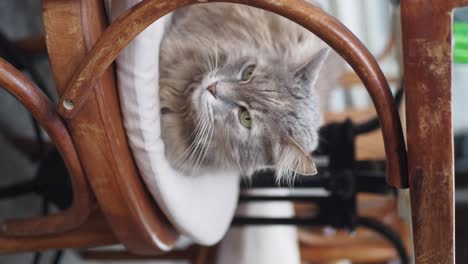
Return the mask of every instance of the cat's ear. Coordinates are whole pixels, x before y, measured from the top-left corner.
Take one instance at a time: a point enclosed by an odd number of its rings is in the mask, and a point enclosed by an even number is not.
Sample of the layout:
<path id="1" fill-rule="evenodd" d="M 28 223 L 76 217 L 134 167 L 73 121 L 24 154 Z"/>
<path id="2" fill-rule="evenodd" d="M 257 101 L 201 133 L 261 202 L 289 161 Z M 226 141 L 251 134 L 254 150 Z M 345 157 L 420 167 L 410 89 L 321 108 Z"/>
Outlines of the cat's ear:
<path id="1" fill-rule="evenodd" d="M 296 69 L 295 72 L 294 77 L 301 82 L 308 85 L 314 85 L 317 80 L 320 71 L 331 49 L 332 48 L 326 47 L 320 50 L 311 58 L 307 62 Z"/>
<path id="2" fill-rule="evenodd" d="M 276 167 L 277 176 L 282 177 L 286 175 L 291 175 L 295 173 L 300 175 L 309 176 L 317 174 L 317 170 L 314 162 L 311 157 L 295 140 L 288 136 L 281 144 L 281 146 L 279 149 L 279 153 L 277 154 Z"/>

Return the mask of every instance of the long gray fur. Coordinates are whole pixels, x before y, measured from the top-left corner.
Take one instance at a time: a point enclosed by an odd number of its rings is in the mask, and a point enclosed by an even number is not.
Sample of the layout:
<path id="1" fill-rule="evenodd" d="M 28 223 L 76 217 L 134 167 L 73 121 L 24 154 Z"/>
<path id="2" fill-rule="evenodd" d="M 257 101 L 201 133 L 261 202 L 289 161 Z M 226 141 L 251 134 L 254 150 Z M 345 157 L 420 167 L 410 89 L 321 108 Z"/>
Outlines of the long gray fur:
<path id="1" fill-rule="evenodd" d="M 322 123 L 319 96 L 315 86 L 320 69 L 328 54 L 328 47 L 314 35 L 300 26 L 275 14 L 251 7 L 222 3 L 189 6 L 176 11 L 161 45 L 160 66 L 160 88 L 162 137 L 166 146 L 165 155 L 175 168 L 192 174 L 211 169 L 234 169 L 245 175 L 251 175 L 255 170 L 266 167 L 276 167 L 279 179 L 296 171 L 301 172 L 300 166 L 312 161 L 303 156 L 314 150 L 318 143 L 318 129 Z M 248 110 L 253 120 L 250 130 L 239 122 L 239 111 L 244 108 Z M 240 81 L 242 70 L 249 65 L 256 65 L 251 81 L 246 83 Z M 216 98 L 206 88 L 214 82 L 218 83 Z"/>

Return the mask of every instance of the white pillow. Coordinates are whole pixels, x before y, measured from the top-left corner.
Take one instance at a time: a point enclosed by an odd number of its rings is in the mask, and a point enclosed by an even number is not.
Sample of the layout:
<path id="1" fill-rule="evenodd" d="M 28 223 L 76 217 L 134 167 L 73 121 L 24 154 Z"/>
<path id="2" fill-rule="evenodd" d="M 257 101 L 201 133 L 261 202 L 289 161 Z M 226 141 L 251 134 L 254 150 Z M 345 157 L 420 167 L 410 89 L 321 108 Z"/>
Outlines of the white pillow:
<path id="1" fill-rule="evenodd" d="M 226 236 L 221 243 L 218 250 L 216 264 L 301 264 L 297 230 L 296 226 L 279 226 L 254 226 L 232 227 L 228 232 Z M 241 204 L 238 209 L 238 215 L 253 217 L 267 217 L 271 218 L 276 217 L 287 218 L 295 216 L 293 202 L 262 202 L 250 202 L 246 204 Z M 290 194 L 289 189 L 279 189 L 272 192 L 269 190 L 263 190 L 263 193 L 281 195 L 286 195 Z"/>
<path id="2" fill-rule="evenodd" d="M 193 177 L 181 174 L 172 169 L 164 155 L 164 144 L 160 136 L 159 81 L 159 47 L 165 25 L 170 21 L 170 14 L 155 22 L 137 37 L 120 55 L 117 59 L 117 75 L 120 103 L 127 135 L 137 165 L 141 174 L 157 203 L 171 222 L 180 232 L 199 244 L 206 245 L 211 245 L 220 241 L 230 226 L 237 204 L 239 188 L 239 177 L 236 173 L 222 172 Z M 123 12 L 141 0 L 106 0 L 107 9 L 111 20 L 115 19 Z M 161 244 L 162 249 L 169 250 L 169 246 Z"/>

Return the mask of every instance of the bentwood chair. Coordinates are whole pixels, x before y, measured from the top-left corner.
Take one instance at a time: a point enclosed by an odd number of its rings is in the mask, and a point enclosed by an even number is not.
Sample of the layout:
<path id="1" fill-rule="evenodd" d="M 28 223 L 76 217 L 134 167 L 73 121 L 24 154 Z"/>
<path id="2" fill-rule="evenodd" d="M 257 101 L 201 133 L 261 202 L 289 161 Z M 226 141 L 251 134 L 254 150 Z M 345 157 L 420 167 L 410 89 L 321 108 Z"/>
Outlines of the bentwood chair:
<path id="1" fill-rule="evenodd" d="M 150 195 L 140 176 L 126 138 L 117 94 L 113 61 L 132 39 L 161 16 L 182 6 L 217 1 L 173 0 L 145 0 L 130 9 L 109 25 L 107 20 L 103 1 L 87 0 L 43 0 L 43 11 L 47 48 L 60 101 L 57 107 L 32 83 L 14 67 L 0 58 L 0 84 L 20 101 L 36 118 L 48 133 L 67 165 L 73 186 L 73 203 L 70 208 L 50 216 L 8 220 L 2 226 L 0 237 L 0 252 L 5 253 L 64 248 L 89 247 L 121 243 L 134 254 L 155 255 L 162 253 L 161 242 L 170 246 L 174 245 L 180 234 Z M 418 119 L 417 114 L 426 115 L 424 102 L 429 103 L 430 95 L 449 100 L 450 91 L 439 90 L 420 96 L 412 89 L 407 89 L 408 101 L 414 102 L 407 116 L 413 122 L 408 128 L 413 199 L 413 214 L 417 256 L 421 258 L 430 257 L 428 246 L 443 245 L 433 257 L 445 261 L 449 253 L 453 254 L 453 238 L 442 232 L 430 233 L 428 227 L 437 227 L 446 219 L 453 219 L 453 208 L 448 210 L 442 202 L 453 203 L 453 193 L 449 133 L 448 126 L 442 127 L 432 119 Z M 408 178 L 406 149 L 398 113 L 387 82 L 376 61 L 361 42 L 339 22 L 318 8 L 300 0 L 234 0 L 229 2 L 249 5 L 275 12 L 304 26 L 326 42 L 351 65 L 370 93 L 381 123 L 387 161 L 388 183 L 395 187 L 408 188 Z M 406 64 L 410 64 L 418 56 L 427 56 L 427 60 L 417 62 L 445 62 L 445 55 L 449 55 L 448 47 L 440 50 L 435 43 L 411 39 L 413 26 L 405 29 Z M 427 112 L 434 114 L 449 125 L 450 108 L 442 104 Z M 436 78 L 450 72 L 450 66 L 436 70 L 428 65 L 429 74 L 436 74 L 431 84 L 437 83 Z M 404 6 L 404 23 L 415 17 L 409 0 Z M 430 192 L 423 191 L 434 186 L 445 192 L 441 201 Z M 407 67 L 405 76 L 426 77 L 418 71 Z M 447 10 L 453 6 L 440 1 L 441 10 Z M 428 144 L 427 152 L 422 153 L 419 147 L 423 143 Z M 430 205 L 441 210 L 428 212 Z M 425 45 L 422 51 L 411 45 Z M 449 220 L 448 231 L 454 231 Z M 419 121 L 424 120 L 418 128 L 414 127 Z M 409 88 L 412 79 L 406 78 Z M 440 11 L 440 18 L 448 14 Z M 418 105 L 416 97 L 421 98 Z"/>

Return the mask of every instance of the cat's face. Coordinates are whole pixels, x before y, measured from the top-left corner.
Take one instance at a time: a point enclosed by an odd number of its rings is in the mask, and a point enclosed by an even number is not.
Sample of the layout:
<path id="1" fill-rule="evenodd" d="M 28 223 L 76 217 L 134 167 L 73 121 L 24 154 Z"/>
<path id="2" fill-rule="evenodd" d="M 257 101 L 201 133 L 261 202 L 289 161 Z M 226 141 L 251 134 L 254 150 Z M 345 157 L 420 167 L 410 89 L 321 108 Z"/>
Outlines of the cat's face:
<path id="1" fill-rule="evenodd" d="M 280 177 L 295 171 L 304 174 L 315 174 L 315 167 L 308 154 L 316 148 L 318 143 L 318 128 L 323 123 L 314 86 L 320 67 L 328 53 L 328 49 L 324 49 L 301 65 L 286 65 L 280 60 L 269 58 L 258 59 L 253 56 L 241 56 L 233 58 L 224 58 L 215 69 L 199 75 L 189 84 L 187 96 L 187 110 L 193 119 L 195 130 L 187 141 L 191 143 L 184 158 L 185 169 L 190 169 L 191 164 L 195 167 L 212 167 L 237 169 L 246 176 L 255 170 L 264 167 L 275 167 Z"/>

